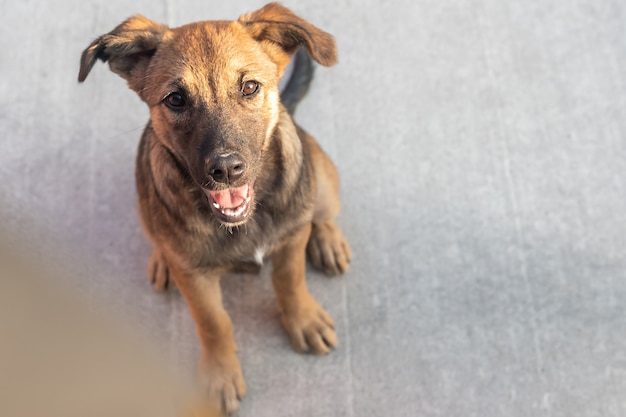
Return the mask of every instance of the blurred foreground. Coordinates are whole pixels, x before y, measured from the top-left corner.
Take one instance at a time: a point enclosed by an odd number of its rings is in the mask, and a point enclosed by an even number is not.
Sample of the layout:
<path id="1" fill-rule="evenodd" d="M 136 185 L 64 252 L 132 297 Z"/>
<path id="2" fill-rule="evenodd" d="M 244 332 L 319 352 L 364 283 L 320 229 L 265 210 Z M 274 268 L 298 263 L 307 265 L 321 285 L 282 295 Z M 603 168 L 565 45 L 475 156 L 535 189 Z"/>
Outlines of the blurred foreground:
<path id="1" fill-rule="evenodd" d="M 33 263 L 26 252 L 10 248 L 0 241 L 0 416 L 50 417 L 143 416 L 159 417 L 186 416 L 209 417 L 218 416 L 192 400 L 191 389 L 180 382 L 164 365 L 165 361 L 146 343 L 121 325 L 120 319 L 106 317 L 95 307 L 81 302 L 66 285 L 67 281 L 60 278 L 63 272 L 45 264 Z"/>

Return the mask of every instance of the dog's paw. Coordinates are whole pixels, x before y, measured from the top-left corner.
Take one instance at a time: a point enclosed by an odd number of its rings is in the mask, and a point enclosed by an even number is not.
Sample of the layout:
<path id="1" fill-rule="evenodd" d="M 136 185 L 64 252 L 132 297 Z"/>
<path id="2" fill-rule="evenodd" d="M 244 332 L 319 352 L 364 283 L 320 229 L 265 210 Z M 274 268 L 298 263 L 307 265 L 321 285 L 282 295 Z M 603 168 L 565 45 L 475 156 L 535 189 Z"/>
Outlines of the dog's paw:
<path id="1" fill-rule="evenodd" d="M 352 252 L 349 245 L 338 226 L 333 221 L 320 224 L 313 224 L 311 235 L 307 247 L 307 251 L 310 261 L 314 267 L 321 270 L 328 275 L 333 275 L 347 272 L 349 268 Z"/>
<path id="2" fill-rule="evenodd" d="M 154 289 L 158 292 L 162 292 L 175 289 L 176 286 L 171 276 L 169 269 L 165 260 L 158 249 L 154 249 L 148 265 L 148 278 Z"/>
<path id="3" fill-rule="evenodd" d="M 327 354 L 339 344 L 334 328 L 334 320 L 315 300 L 311 299 L 305 303 L 301 303 L 294 311 L 282 312 L 281 319 L 284 327 L 289 335 L 293 349 L 299 353 L 310 352 L 320 355 Z"/>
<path id="4" fill-rule="evenodd" d="M 247 390 L 239 362 L 235 354 L 220 359 L 219 361 L 214 358 L 210 359 L 203 359 L 200 368 L 200 386 L 206 392 L 209 402 L 216 408 L 226 415 L 234 414 L 238 409 L 241 401 L 245 395 Z"/>

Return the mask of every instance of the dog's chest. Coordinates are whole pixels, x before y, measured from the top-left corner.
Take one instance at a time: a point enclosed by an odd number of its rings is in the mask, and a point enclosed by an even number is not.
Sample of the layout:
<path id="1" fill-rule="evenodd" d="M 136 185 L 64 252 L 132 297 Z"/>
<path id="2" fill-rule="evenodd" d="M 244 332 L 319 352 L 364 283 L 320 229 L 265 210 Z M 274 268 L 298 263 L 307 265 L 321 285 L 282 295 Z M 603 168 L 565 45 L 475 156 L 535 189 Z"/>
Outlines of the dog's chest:
<path id="1" fill-rule="evenodd" d="M 261 266 L 274 247 L 278 234 L 276 228 L 260 229 L 257 224 L 251 223 L 229 231 L 221 230 L 219 238 L 215 240 L 208 238 L 209 246 L 208 251 L 211 255 L 212 263 L 237 265 L 240 264 Z"/>
<path id="2" fill-rule="evenodd" d="M 240 258 L 243 261 L 247 263 L 253 263 L 257 265 L 262 266 L 267 258 L 271 253 L 273 245 L 273 241 L 270 239 L 266 240 L 257 240 L 249 242 L 240 246 L 246 249 L 242 251 Z"/>
<path id="3" fill-rule="evenodd" d="M 224 265 L 263 265 L 265 259 L 271 256 L 273 250 L 282 245 L 283 240 L 302 227 L 308 218 L 307 210 L 300 206 L 292 207 L 281 211 L 281 216 L 274 216 L 266 204 L 254 213 L 253 217 L 246 223 L 238 227 L 230 229 L 218 226 L 204 239 L 205 247 L 209 250 L 205 254 L 207 261 L 213 264 Z M 211 224 L 215 225 L 215 222 L 211 220 Z"/>
<path id="4" fill-rule="evenodd" d="M 253 261 L 261 266 L 264 262 L 265 257 L 268 252 L 269 252 L 269 248 L 267 246 L 263 245 L 257 247 L 254 252 Z"/>

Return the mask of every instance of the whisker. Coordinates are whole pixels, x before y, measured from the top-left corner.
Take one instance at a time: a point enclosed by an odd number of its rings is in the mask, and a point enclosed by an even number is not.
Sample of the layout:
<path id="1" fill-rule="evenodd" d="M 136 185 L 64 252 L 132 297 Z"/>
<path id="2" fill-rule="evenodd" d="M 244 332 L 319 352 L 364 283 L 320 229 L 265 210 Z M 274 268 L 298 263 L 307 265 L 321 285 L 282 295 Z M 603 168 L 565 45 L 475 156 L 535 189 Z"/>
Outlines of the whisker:
<path id="1" fill-rule="evenodd" d="M 135 127 L 127 130 L 122 131 L 110 136 L 105 137 L 106 140 L 115 139 L 128 135 L 132 133 L 135 133 L 145 128 L 146 127 L 142 125 L 142 126 Z"/>

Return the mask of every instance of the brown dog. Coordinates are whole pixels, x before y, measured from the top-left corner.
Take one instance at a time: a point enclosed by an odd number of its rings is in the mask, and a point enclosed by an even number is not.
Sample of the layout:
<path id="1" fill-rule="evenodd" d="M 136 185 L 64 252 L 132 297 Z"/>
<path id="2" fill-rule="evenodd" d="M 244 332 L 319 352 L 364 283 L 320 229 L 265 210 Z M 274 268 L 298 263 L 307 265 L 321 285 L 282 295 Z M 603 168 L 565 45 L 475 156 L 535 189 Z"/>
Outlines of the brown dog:
<path id="1" fill-rule="evenodd" d="M 109 62 L 111 70 L 122 76 L 150 107 L 150 119 L 139 145 L 136 173 L 140 212 L 147 235 L 154 244 L 148 275 L 157 290 L 167 289 L 171 278 L 189 304 L 203 349 L 200 367 L 200 381 L 229 414 L 237 409 L 246 387 L 236 352 L 231 321 L 223 307 L 219 281 L 222 274 L 262 263 L 265 256 L 270 256 L 273 264 L 272 278 L 283 323 L 295 351 L 325 354 L 338 344 L 332 319 L 307 290 L 305 280 L 305 251 L 314 265 L 329 274 L 347 272 L 352 252 L 333 219 L 339 210 L 337 169 L 311 136 L 297 126 L 279 100 L 278 81 L 292 54 L 302 45 L 318 63 L 328 66 L 336 62 L 336 49 L 333 37 L 274 2 L 235 21 L 199 22 L 173 29 L 140 16 L 130 18 L 109 33 L 98 38 L 82 54 L 79 81 L 83 82 L 97 59 Z"/>

